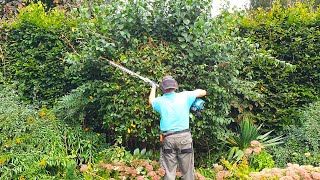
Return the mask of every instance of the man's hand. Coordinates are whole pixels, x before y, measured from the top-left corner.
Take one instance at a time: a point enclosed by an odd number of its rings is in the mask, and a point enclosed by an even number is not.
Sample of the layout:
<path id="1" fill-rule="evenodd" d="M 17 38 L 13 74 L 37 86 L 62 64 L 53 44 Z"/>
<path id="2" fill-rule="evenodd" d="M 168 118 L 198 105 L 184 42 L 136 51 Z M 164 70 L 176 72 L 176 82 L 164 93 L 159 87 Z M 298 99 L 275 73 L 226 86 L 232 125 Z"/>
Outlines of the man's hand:
<path id="1" fill-rule="evenodd" d="M 150 84 L 153 90 L 153 88 L 157 88 L 157 84 L 155 82 L 151 81 L 150 80 Z"/>
<path id="2" fill-rule="evenodd" d="M 150 84 L 152 88 L 151 89 L 149 97 L 149 105 L 152 106 L 152 103 L 155 98 L 157 86 L 157 84 L 152 81 L 151 80 Z"/>

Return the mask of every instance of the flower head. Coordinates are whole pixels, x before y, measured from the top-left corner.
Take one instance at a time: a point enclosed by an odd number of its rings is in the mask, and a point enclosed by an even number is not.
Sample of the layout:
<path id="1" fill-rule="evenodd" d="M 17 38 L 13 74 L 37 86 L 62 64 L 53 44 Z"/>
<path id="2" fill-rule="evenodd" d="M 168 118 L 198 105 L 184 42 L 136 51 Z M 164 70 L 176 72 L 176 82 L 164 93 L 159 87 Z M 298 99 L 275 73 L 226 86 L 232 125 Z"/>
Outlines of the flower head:
<path id="1" fill-rule="evenodd" d="M 88 171 L 88 166 L 85 164 L 81 166 L 80 171 L 80 172 L 84 172 Z"/>

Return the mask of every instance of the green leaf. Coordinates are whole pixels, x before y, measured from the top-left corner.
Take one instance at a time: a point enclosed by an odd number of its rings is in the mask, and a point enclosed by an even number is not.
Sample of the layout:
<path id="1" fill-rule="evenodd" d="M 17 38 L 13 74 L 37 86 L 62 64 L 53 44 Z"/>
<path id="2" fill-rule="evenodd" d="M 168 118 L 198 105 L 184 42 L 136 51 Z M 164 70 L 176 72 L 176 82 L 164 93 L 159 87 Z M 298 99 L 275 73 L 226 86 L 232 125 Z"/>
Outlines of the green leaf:
<path id="1" fill-rule="evenodd" d="M 182 42 L 186 40 L 185 39 L 181 37 L 178 37 L 178 41 Z"/>
<path id="2" fill-rule="evenodd" d="M 188 45 L 185 43 L 181 44 L 181 46 L 180 44 L 181 48 L 185 49 Z"/>
<path id="3" fill-rule="evenodd" d="M 189 25 L 190 21 L 189 19 L 183 19 L 184 24 Z"/>
<path id="4" fill-rule="evenodd" d="M 133 154 L 135 155 L 139 155 L 140 152 L 139 148 L 137 148 L 135 149 Z"/>
<path id="5" fill-rule="evenodd" d="M 140 153 L 141 155 L 145 155 L 146 153 L 146 148 L 143 148 Z"/>

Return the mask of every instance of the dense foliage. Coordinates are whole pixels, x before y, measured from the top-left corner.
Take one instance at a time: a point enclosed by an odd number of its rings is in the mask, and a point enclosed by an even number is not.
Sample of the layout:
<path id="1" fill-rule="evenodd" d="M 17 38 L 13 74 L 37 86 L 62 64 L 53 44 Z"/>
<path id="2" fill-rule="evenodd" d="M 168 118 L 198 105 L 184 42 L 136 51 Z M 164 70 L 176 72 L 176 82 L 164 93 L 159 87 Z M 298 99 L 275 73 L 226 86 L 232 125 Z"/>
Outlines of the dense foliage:
<path id="1" fill-rule="evenodd" d="M 74 126 L 67 126 L 61 121 L 57 119 L 50 111 L 45 108 L 37 110 L 29 106 L 25 106 L 21 104 L 19 99 L 15 92 L 11 89 L 1 87 L 0 100 L 1 101 L 0 108 L 0 145 L 1 149 L 0 154 L 0 175 L 1 179 L 14 179 L 25 178 L 30 179 L 34 178 L 41 179 L 50 179 L 54 177 L 61 177 L 74 178 L 77 165 L 82 163 L 95 162 L 94 158 L 98 151 L 107 147 L 103 141 L 103 136 L 83 131 L 78 125 Z"/>
<path id="2" fill-rule="evenodd" d="M 56 98 L 61 96 L 67 92 L 70 88 L 70 82 L 64 73 L 65 65 L 63 61 L 63 55 L 68 49 L 68 21 L 62 12 L 56 11 L 45 12 L 44 7 L 40 4 L 33 4 L 21 10 L 16 21 L 2 27 L 0 35 L 2 51 L 4 57 L 3 62 L 3 68 L 2 75 L 6 82 L 16 82 L 22 99 L 27 103 L 52 104 Z"/>
<path id="3" fill-rule="evenodd" d="M 265 95 L 264 106 L 254 110 L 257 118 L 260 122 L 264 122 L 270 126 L 282 126 L 296 123 L 296 113 L 299 108 L 308 103 L 313 102 L 319 98 L 320 88 L 319 89 L 320 79 L 320 58 L 319 54 L 320 50 L 320 44 L 318 36 L 320 32 L 319 27 L 320 14 L 319 7 L 316 12 L 307 4 L 301 4 L 297 3 L 294 7 L 285 8 L 279 3 L 275 3 L 273 7 L 270 11 L 266 12 L 260 9 L 252 12 L 249 16 L 245 17 L 241 24 L 240 28 L 239 35 L 250 38 L 262 48 L 269 52 L 278 59 L 292 64 L 296 67 L 294 71 L 289 72 L 281 68 L 275 68 L 271 66 L 261 66 L 260 62 L 246 66 L 254 71 L 253 75 L 253 79 L 259 82 L 259 92 Z"/>
<path id="4" fill-rule="evenodd" d="M 277 161 L 276 160 L 277 166 L 281 167 L 285 166 L 287 162 L 292 162 L 300 164 L 308 164 L 318 166 L 320 165 L 320 152 L 319 154 L 320 144 L 319 139 L 320 133 L 319 128 L 320 114 L 320 102 L 318 101 L 307 106 L 302 110 L 299 111 L 299 120 L 303 122 L 300 126 L 288 126 L 285 130 L 285 134 L 287 134 L 286 140 L 283 146 L 275 147 L 270 151 Z"/>
<path id="5" fill-rule="evenodd" d="M 197 171 L 209 178 L 236 178 L 297 176 L 316 177 L 320 175 L 319 167 L 291 165 L 280 172 L 266 168 L 285 167 L 287 162 L 318 166 L 320 161 L 319 150 L 319 84 L 319 9 L 312 8 L 304 4 L 288 7 L 275 3 L 270 11 L 259 9 L 249 13 L 224 11 L 216 17 L 211 17 L 210 0 L 150 0 L 106 1 L 96 0 L 61 6 L 51 9 L 39 3 L 19 6 L 18 15 L 0 23 L 0 148 L 0 177 L 18 178 L 58 179 L 130 178 L 150 178 L 159 179 L 164 173 L 155 161 L 159 159 L 159 117 L 148 104 L 150 85 L 110 65 L 112 61 L 156 82 L 166 75 L 172 75 L 179 83 L 179 91 L 201 88 L 207 90 L 205 109 L 199 117 L 190 114 L 196 159 Z M 276 135 L 285 135 L 284 144 L 279 145 Z M 272 149 L 267 144 L 278 145 Z M 162 95 L 161 91 L 157 89 L 157 95 Z M 223 166 L 215 165 L 219 160 Z M 228 147 L 227 137 L 232 147 Z M 199 175 L 198 179 L 205 178 Z"/>
<path id="6" fill-rule="evenodd" d="M 244 62 L 250 63 L 254 58 L 269 64 L 279 64 L 275 59 L 259 50 L 247 40 L 236 36 L 237 29 L 231 14 L 226 12 L 218 18 L 214 19 L 209 16 L 208 1 L 157 1 L 153 2 L 145 1 L 130 1 L 126 2 L 113 2 L 109 5 L 97 3 L 93 5 L 91 10 L 83 6 L 73 10 L 74 16 L 79 17 L 78 22 L 74 32 L 79 44 L 73 53 L 70 53 L 66 61 L 70 63 L 68 70 L 69 76 L 73 78 L 73 83 L 78 83 L 79 88 L 63 98 L 58 105 L 58 109 L 65 109 L 61 112 L 62 118 L 69 116 L 68 112 L 74 112 L 75 116 L 82 115 L 81 122 L 85 122 L 85 126 L 90 125 L 106 132 L 112 140 L 121 137 L 128 147 L 140 146 L 150 148 L 154 148 L 159 145 L 157 137 L 159 133 L 158 122 L 159 116 L 152 111 L 147 102 L 149 91 L 149 85 L 109 65 L 107 61 L 111 60 L 158 82 L 164 76 L 169 74 L 175 77 L 180 85 L 180 90 L 192 90 L 196 88 L 206 89 L 209 94 L 205 99 L 207 103 L 206 109 L 200 117 L 191 117 L 191 127 L 194 134 L 198 154 L 219 150 L 219 146 L 223 145 L 227 131 L 226 126 L 233 120 L 229 115 L 232 105 L 239 109 L 243 101 L 258 102 L 260 96 L 252 90 L 255 84 L 249 77 L 239 78 L 239 71 L 243 66 Z M 87 103 L 80 103 L 84 107 L 76 106 L 67 103 L 77 104 L 78 99 L 86 99 Z M 284 68 L 291 68 L 284 63 L 279 63 Z M 220 158 L 216 154 L 213 158 Z"/>

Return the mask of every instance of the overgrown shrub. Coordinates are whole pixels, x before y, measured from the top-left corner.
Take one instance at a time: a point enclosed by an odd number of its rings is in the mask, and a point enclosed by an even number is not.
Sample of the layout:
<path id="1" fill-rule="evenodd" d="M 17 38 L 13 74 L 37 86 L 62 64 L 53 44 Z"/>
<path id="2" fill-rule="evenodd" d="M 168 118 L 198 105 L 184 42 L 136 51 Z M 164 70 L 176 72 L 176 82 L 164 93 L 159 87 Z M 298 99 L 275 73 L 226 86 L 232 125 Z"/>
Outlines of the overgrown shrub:
<path id="1" fill-rule="evenodd" d="M 147 101 L 150 89 L 148 84 L 109 65 L 107 60 L 111 60 L 159 83 L 162 77 L 169 74 L 175 77 L 179 83 L 179 91 L 200 88 L 206 89 L 210 94 L 204 98 L 206 102 L 205 110 L 200 117 L 191 116 L 191 126 L 197 149 L 197 155 L 222 150 L 223 142 L 228 131 L 225 127 L 234 120 L 230 117 L 231 106 L 241 109 L 246 102 L 253 102 L 254 106 L 259 104 L 260 95 L 251 89 L 256 85 L 250 79 L 250 72 L 246 78 L 239 78 L 239 71 L 246 62 L 250 63 L 253 59 L 272 64 L 278 64 L 284 68 L 288 67 L 284 63 L 280 63 L 273 58 L 258 49 L 247 40 L 236 36 L 237 28 L 231 14 L 227 12 L 214 20 L 210 15 L 208 1 L 194 0 L 186 2 L 181 0 L 169 1 L 129 1 L 125 2 L 115 1 L 108 5 L 96 3 L 92 4 L 91 10 L 85 3 L 72 11 L 74 17 L 78 17 L 78 24 L 72 33 L 78 38 L 78 52 L 70 53 L 66 60 L 70 65 L 68 72 L 73 81 L 77 83 L 79 89 L 74 91 L 61 100 L 58 106 L 66 110 L 70 107 L 69 112 L 81 112 L 73 115 L 84 115 L 79 119 L 87 126 L 106 132 L 112 140 L 122 137 L 124 144 L 130 148 L 141 147 L 156 148 L 160 145 L 157 137 L 159 133 L 158 123 L 159 115 L 153 112 Z M 62 102 L 80 92 L 84 92 L 79 96 L 85 102 L 81 108 Z M 69 113 L 61 113 L 62 118 Z M 78 102 L 75 97 L 73 102 Z M 158 95 L 162 94 L 158 91 Z"/>
<path id="2" fill-rule="evenodd" d="M 108 147 L 104 142 L 104 136 L 94 133 L 86 132 L 78 126 L 67 126 L 53 115 L 48 109 L 44 108 L 36 110 L 30 106 L 24 106 L 20 101 L 14 90 L 1 87 L 0 92 L 0 122 L 1 120 L 0 129 L 0 175 L 1 179 L 17 179 L 21 178 L 32 179 L 34 178 L 41 179 L 62 178 L 67 177 L 74 179 L 76 175 L 76 168 L 78 164 L 91 162 L 94 163 L 98 152 Z"/>
<path id="3" fill-rule="evenodd" d="M 304 108 L 304 110 L 299 111 L 299 120 L 301 123 L 301 125 L 293 126 L 289 126 L 285 128 L 284 134 L 287 135 L 285 143 L 281 146 L 275 147 L 270 150 L 270 152 L 276 160 L 276 165 L 280 167 L 284 166 L 288 163 L 294 163 L 302 165 L 309 165 L 320 166 L 320 152 L 319 154 L 320 147 L 320 142 L 319 138 L 320 134 L 320 124 L 319 126 L 320 118 L 320 102 L 318 101 Z"/>
<path id="4" fill-rule="evenodd" d="M 261 9 L 253 11 L 247 16 L 245 16 L 240 25 L 239 36 L 246 37 L 259 45 L 259 48 L 266 50 L 279 60 L 293 64 L 295 67 L 295 71 L 288 71 L 280 67 L 276 67 L 269 64 L 262 65 L 260 62 L 251 64 L 247 64 L 245 74 L 248 68 L 253 70 L 252 76 L 254 80 L 258 81 L 257 91 L 264 95 L 263 106 L 253 109 L 256 119 L 268 126 L 276 126 L 280 127 L 297 123 L 297 110 L 306 104 L 313 102 L 319 98 L 320 70 L 320 58 L 319 54 L 320 48 L 320 44 L 318 36 L 320 32 L 319 27 L 320 13 L 319 8 L 314 10 L 310 4 L 306 4 L 296 3 L 295 6 L 284 8 L 277 0 L 269 12 Z"/>
<path id="5" fill-rule="evenodd" d="M 56 98 L 67 92 L 72 88 L 68 77 L 64 75 L 65 64 L 63 59 L 64 53 L 70 49 L 68 45 L 69 39 L 69 34 L 71 23 L 62 12 L 57 10 L 45 11 L 45 7 L 40 3 L 36 4 L 32 4 L 20 10 L 18 17 L 12 22 L 3 25 L 0 32 L 2 61 L 1 62 L 2 75 L 6 83 L 18 82 L 18 90 L 23 100 L 27 103 L 47 104 L 51 105 Z"/>
<path id="6" fill-rule="evenodd" d="M 0 97 L 1 101 L 0 108 L 0 118 L 1 122 L 0 126 L 1 132 L 0 134 L 1 140 L 0 144 L 1 148 L 0 154 L 1 164 L 0 177 L 5 179 L 34 178 L 46 179 L 63 173 L 67 164 L 72 163 L 72 161 L 69 161 L 65 153 L 65 149 L 59 129 L 59 124 L 54 120 L 52 116 L 47 114 L 42 111 L 37 112 L 34 109 L 23 106 L 19 101 L 17 95 L 2 87 Z"/>

